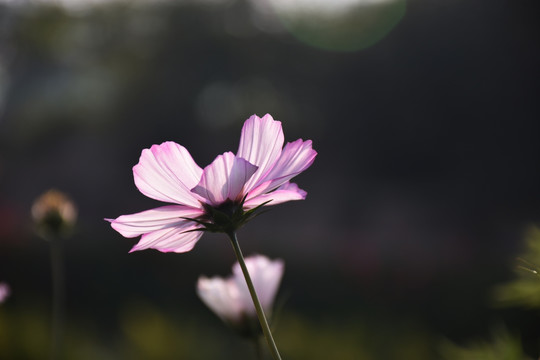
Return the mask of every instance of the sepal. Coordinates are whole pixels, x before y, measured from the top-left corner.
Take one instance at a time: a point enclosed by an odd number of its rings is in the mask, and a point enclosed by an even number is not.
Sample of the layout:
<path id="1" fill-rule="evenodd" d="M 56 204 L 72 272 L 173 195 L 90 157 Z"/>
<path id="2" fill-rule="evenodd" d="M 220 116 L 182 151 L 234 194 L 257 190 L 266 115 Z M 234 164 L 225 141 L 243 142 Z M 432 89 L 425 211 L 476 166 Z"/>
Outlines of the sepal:
<path id="1" fill-rule="evenodd" d="M 259 210 L 271 201 L 271 200 L 266 201 L 251 209 L 244 212 L 243 206 L 246 199 L 246 195 L 240 202 L 228 201 L 218 207 L 213 207 L 207 204 L 203 204 L 203 208 L 205 209 L 205 214 L 198 218 L 194 218 L 182 217 L 182 219 L 193 221 L 203 226 L 204 227 L 185 231 L 187 232 L 196 231 L 200 231 L 220 233 L 232 233 L 257 216 L 269 210 L 261 211 Z"/>

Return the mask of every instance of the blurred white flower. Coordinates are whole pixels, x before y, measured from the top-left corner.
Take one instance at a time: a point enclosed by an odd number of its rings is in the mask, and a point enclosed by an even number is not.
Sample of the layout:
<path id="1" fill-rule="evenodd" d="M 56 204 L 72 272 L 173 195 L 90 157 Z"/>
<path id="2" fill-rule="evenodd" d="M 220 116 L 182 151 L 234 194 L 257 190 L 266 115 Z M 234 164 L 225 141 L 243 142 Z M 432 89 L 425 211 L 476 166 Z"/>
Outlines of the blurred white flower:
<path id="1" fill-rule="evenodd" d="M 232 269 L 234 274 L 227 278 L 216 277 L 208 278 L 204 276 L 200 277 L 197 284 L 197 292 L 202 301 L 225 322 L 244 335 L 252 335 L 260 329 L 257 319 L 256 311 L 239 264 L 235 263 Z M 273 303 L 284 271 L 284 262 L 278 259 L 273 261 L 262 255 L 246 257 L 245 262 L 261 304 L 267 316 L 271 316 Z"/>
<path id="2" fill-rule="evenodd" d="M 11 292 L 10 288 L 8 284 L 4 282 L 0 282 L 0 304 L 4 302 L 9 296 Z"/>

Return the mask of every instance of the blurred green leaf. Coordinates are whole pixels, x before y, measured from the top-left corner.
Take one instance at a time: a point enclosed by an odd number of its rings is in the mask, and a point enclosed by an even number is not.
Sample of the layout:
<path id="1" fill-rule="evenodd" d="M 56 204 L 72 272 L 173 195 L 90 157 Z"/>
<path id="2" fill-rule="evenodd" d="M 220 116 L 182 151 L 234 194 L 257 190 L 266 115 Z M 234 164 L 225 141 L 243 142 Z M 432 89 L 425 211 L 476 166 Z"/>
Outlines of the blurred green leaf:
<path id="1" fill-rule="evenodd" d="M 494 297 L 496 305 L 507 306 L 514 306 L 534 308 L 540 308 L 540 277 L 539 273 L 540 259 L 540 228 L 533 227 L 529 229 L 525 238 L 525 251 L 516 260 L 515 266 L 516 278 L 508 283 L 496 287 L 494 291 Z"/>
<path id="2" fill-rule="evenodd" d="M 522 349 L 521 342 L 518 338 L 509 334 L 506 329 L 500 329 L 495 332 L 492 342 L 479 342 L 473 343 L 467 346 L 460 346 L 447 340 L 443 341 L 440 346 L 441 359 L 446 360 L 523 360 L 528 359 L 524 354 Z"/>
<path id="3" fill-rule="evenodd" d="M 371 320 L 364 320 L 353 317 L 346 319 L 320 319 L 316 321 L 296 313 L 286 313 L 280 319 L 279 326 L 275 334 L 279 348 L 285 358 L 293 360 L 315 360 L 319 359 L 362 360 L 395 359 L 432 359 L 432 354 L 430 346 L 430 335 L 412 321 L 400 321 L 390 324 L 381 322 L 375 325 Z"/>

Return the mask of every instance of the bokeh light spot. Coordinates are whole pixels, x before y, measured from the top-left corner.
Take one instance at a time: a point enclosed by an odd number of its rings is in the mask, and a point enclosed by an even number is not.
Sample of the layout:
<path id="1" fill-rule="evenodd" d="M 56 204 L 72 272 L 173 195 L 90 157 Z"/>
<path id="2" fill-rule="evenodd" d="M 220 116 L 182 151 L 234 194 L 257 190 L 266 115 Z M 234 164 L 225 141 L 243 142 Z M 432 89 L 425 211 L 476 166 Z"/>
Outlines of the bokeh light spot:
<path id="1" fill-rule="evenodd" d="M 270 7 L 281 23 L 292 35 L 302 42 L 314 47 L 332 51 L 356 51 L 370 47 L 382 39 L 398 24 L 405 14 L 406 10 L 406 0 L 347 0 L 331 1 L 321 0 L 309 2 L 302 0 L 287 1 L 279 0 L 258 0 L 255 2 L 266 1 L 268 4 L 255 6 L 267 12 Z"/>

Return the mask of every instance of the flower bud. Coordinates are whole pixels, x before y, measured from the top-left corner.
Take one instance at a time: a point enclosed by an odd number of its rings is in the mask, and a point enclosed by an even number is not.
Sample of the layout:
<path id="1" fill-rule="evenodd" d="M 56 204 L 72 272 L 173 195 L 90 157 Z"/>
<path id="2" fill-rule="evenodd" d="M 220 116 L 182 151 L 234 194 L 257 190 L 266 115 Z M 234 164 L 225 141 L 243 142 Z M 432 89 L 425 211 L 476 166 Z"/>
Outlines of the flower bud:
<path id="1" fill-rule="evenodd" d="M 41 236 L 47 239 L 51 236 L 58 236 L 65 235 L 70 232 L 75 224 L 77 217 L 77 210 L 74 204 L 67 195 L 55 189 L 51 189 L 43 194 L 36 200 L 32 206 L 31 213 L 36 225 L 37 231 Z"/>

